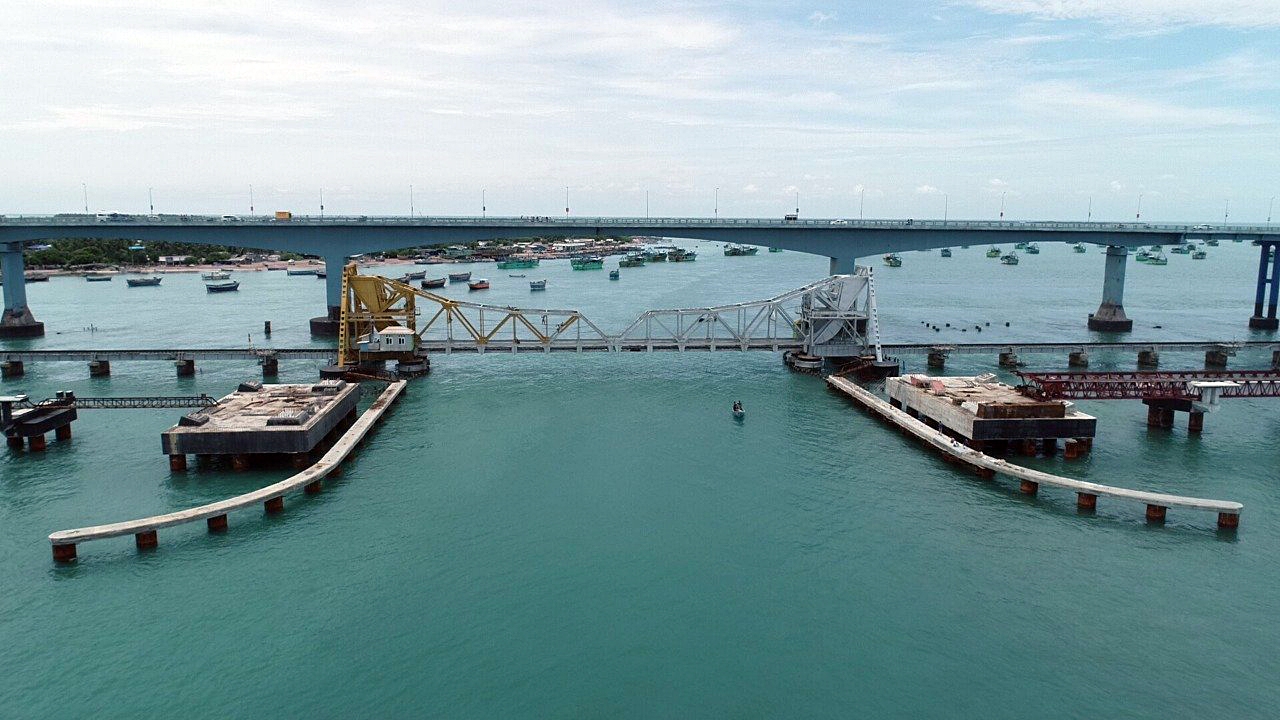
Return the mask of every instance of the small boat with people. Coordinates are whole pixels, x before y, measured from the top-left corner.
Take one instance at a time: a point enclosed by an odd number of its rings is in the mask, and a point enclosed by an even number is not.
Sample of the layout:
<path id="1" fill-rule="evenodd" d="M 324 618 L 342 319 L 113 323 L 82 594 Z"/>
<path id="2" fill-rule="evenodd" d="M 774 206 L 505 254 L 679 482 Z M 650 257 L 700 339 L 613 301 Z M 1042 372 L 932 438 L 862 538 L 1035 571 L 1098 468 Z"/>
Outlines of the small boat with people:
<path id="1" fill-rule="evenodd" d="M 220 281 L 229 279 L 231 276 L 230 272 L 225 270 L 216 270 L 201 274 L 201 279 L 205 281 Z"/>
<path id="2" fill-rule="evenodd" d="M 744 256 L 753 256 L 757 254 L 759 248 L 754 246 L 749 246 L 734 244 L 727 244 L 724 249 L 724 255 L 729 257 Z"/>
<path id="3" fill-rule="evenodd" d="M 206 289 L 208 293 L 217 293 L 238 291 L 239 282 L 234 280 L 221 280 L 223 281 L 206 282 Z"/>
<path id="4" fill-rule="evenodd" d="M 592 256 L 590 257 L 579 257 L 571 258 L 571 266 L 573 270 L 583 270 L 602 269 L 604 264 L 604 257 Z"/>
<path id="5" fill-rule="evenodd" d="M 991 246 L 986 252 L 986 258 L 1000 258 L 1002 254 L 1001 249 L 997 246 Z"/>
<path id="6" fill-rule="evenodd" d="M 609 272 L 608 278 L 612 281 L 620 279 L 620 272 L 618 269 L 614 269 Z"/>
<path id="7" fill-rule="evenodd" d="M 529 285 L 531 291 L 545 291 L 546 287 L 547 279 L 543 279 L 539 280 L 530 281 Z"/>
<path id="8" fill-rule="evenodd" d="M 448 278 L 450 283 L 470 282 L 469 281 L 471 277 L 471 272 L 465 272 L 461 273 L 449 273 Z"/>
<path id="9" fill-rule="evenodd" d="M 734 401 L 732 408 L 732 412 L 734 419 L 741 420 L 745 418 L 745 410 L 741 401 Z"/>
<path id="10" fill-rule="evenodd" d="M 128 287 L 150 287 L 159 286 L 163 278 L 159 276 L 151 276 L 153 277 L 135 278 L 127 278 L 126 283 Z"/>
<path id="11" fill-rule="evenodd" d="M 903 262 L 900 256 L 894 252 L 883 256 L 884 263 L 889 267 L 901 267 Z"/>
<path id="12" fill-rule="evenodd" d="M 1019 265 L 1019 257 L 1015 251 L 1011 251 L 1010 253 L 1003 255 L 1000 259 L 1001 263 L 1008 265 Z"/>
<path id="13" fill-rule="evenodd" d="M 952 257 L 952 250 L 949 248 L 943 248 L 940 252 L 940 256 L 944 258 L 948 258 Z"/>
<path id="14" fill-rule="evenodd" d="M 490 288 L 489 280 L 481 278 L 468 283 L 469 290 L 473 291 L 480 290 L 486 290 Z"/>

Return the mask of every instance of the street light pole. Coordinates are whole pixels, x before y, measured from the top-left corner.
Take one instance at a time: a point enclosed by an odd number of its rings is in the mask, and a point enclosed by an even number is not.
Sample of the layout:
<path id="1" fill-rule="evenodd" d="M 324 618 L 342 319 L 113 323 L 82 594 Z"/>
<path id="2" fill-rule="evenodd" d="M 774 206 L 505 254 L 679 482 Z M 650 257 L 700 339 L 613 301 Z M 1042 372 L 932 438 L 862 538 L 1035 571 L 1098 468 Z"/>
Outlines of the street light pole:
<path id="1" fill-rule="evenodd" d="M 1141 216 L 1141 206 L 1143 195 L 1141 192 L 1138 196 L 1137 209 L 1135 217 L 1136 220 L 1140 220 Z"/>
<path id="2" fill-rule="evenodd" d="M 1229 213 L 1229 199 L 1227 199 L 1224 204 L 1224 217 L 1223 222 L 1225 225 L 1228 221 Z"/>
<path id="3" fill-rule="evenodd" d="M 570 212 L 569 201 L 569 186 L 565 186 L 565 212 L 567 218 Z"/>
<path id="4" fill-rule="evenodd" d="M 1267 218 L 1267 224 L 1270 225 L 1272 221 L 1272 211 L 1274 207 L 1275 196 L 1272 196 L 1270 200 Z"/>
<path id="5" fill-rule="evenodd" d="M 865 187 L 860 188 L 860 211 L 859 216 L 860 220 L 864 220 L 865 194 Z"/>
<path id="6" fill-rule="evenodd" d="M 944 222 L 946 222 L 948 218 L 949 206 L 949 194 L 944 194 Z"/>
<path id="7" fill-rule="evenodd" d="M 1092 212 L 1092 197 L 1089 195 L 1088 200 L 1087 221 L 1091 222 Z"/>
<path id="8" fill-rule="evenodd" d="M 714 212 L 715 219 L 718 219 L 718 194 L 719 190 L 718 185 L 715 189 Z"/>
<path id="9" fill-rule="evenodd" d="M 482 218 L 486 218 L 487 214 L 486 189 L 482 188 Z"/>
<path id="10" fill-rule="evenodd" d="M 1002 191 L 1000 208 L 999 217 L 1002 221 L 1005 211 L 1005 200 L 1006 192 Z"/>
<path id="11" fill-rule="evenodd" d="M 320 217 L 323 218 L 324 216 L 324 211 L 323 190 L 324 189 L 320 188 L 319 193 L 319 203 Z"/>
<path id="12" fill-rule="evenodd" d="M 253 191 L 253 187 L 250 183 L 249 188 L 249 193 L 250 213 L 251 217 L 254 213 L 254 204 Z"/>
<path id="13" fill-rule="evenodd" d="M 649 194 L 649 190 L 645 190 L 645 215 L 646 219 L 649 219 L 650 215 Z"/>
<path id="14" fill-rule="evenodd" d="M 410 216 L 412 219 L 415 215 L 414 198 L 414 187 L 411 183 L 409 186 L 410 212 Z"/>
<path id="15" fill-rule="evenodd" d="M 149 205 L 149 210 L 150 214 L 154 214 L 153 190 L 150 186 L 148 189 Z"/>
<path id="16" fill-rule="evenodd" d="M 82 189 L 84 205 L 84 210 L 85 214 L 89 214 L 89 207 L 87 195 L 87 187 L 86 183 L 82 182 Z"/>

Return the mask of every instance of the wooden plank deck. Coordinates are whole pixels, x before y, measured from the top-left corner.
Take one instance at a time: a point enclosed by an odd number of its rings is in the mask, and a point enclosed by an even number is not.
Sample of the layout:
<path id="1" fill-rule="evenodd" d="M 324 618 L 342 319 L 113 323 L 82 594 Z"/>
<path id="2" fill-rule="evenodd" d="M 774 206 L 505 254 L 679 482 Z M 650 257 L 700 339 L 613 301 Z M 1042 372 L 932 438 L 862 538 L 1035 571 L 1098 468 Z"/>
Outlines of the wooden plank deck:
<path id="1" fill-rule="evenodd" d="M 399 381 L 389 385 L 343 436 L 312 466 L 284 480 L 251 492 L 216 502 L 184 510 L 132 520 L 54 532 L 49 535 L 55 559 L 61 561 L 75 559 L 75 545 L 86 541 L 134 535 L 140 548 L 155 546 L 155 532 L 159 529 L 204 520 L 209 521 L 210 530 L 226 528 L 226 516 L 229 512 L 262 504 L 270 512 L 283 509 L 283 495 L 301 488 L 315 491 L 326 476 L 333 473 L 370 431 L 402 393 L 408 383 Z"/>
<path id="2" fill-rule="evenodd" d="M 1020 466 L 973 449 L 916 419 L 848 379 L 833 376 L 826 379 L 829 385 L 853 399 L 860 405 L 930 445 L 943 454 L 981 471 L 1000 474 L 1019 479 L 1024 492 L 1035 493 L 1039 485 L 1059 487 L 1077 492 L 1080 506 L 1092 508 L 1098 496 L 1116 497 L 1146 504 L 1148 520 L 1163 520 L 1165 508 L 1176 507 L 1217 512 L 1219 528 L 1236 528 L 1243 505 L 1239 502 L 1190 497 L 1124 488 L 1072 479 Z"/>

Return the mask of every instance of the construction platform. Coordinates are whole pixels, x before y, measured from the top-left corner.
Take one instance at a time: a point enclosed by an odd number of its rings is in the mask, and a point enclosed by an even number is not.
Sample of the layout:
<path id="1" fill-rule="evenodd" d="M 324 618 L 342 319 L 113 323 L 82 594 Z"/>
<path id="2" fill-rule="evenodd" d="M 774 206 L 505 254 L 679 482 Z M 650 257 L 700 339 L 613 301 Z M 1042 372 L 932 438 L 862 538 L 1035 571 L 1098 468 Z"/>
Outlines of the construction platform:
<path id="1" fill-rule="evenodd" d="M 985 445 L 1011 442 L 1042 441 L 1048 451 L 1048 443 L 1061 438 L 1074 439 L 1087 451 L 1096 432 L 1096 418 L 1078 411 L 1068 401 L 1035 399 L 1022 394 L 1014 387 L 998 382 L 992 374 L 969 377 L 935 377 L 913 374 L 886 380 L 886 390 L 892 406 L 966 441 L 972 447 L 981 448 Z"/>
<path id="2" fill-rule="evenodd" d="M 186 469 L 186 454 L 202 456 L 230 456 L 237 467 L 247 464 L 249 456 L 284 455 L 304 458 L 325 439 L 353 421 L 361 391 L 359 385 L 339 380 L 328 380 L 313 384 L 290 384 L 266 385 L 256 382 L 242 383 L 237 391 L 220 399 L 216 405 L 190 413 L 161 436 L 163 452 L 169 456 L 172 470 Z"/>

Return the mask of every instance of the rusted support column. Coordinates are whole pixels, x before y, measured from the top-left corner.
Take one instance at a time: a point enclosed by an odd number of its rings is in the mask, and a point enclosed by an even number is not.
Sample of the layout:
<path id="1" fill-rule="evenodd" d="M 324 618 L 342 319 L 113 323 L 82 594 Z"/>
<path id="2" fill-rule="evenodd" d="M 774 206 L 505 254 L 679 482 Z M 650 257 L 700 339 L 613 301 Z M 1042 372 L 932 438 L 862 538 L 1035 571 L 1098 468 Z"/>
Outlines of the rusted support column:
<path id="1" fill-rule="evenodd" d="M 1239 515 L 1235 513 L 1219 512 L 1218 517 L 1217 524 L 1220 529 L 1234 529 L 1238 527 L 1239 523 Z"/>
<path id="2" fill-rule="evenodd" d="M 1048 457 L 1051 457 L 1056 455 L 1058 447 L 1056 438 L 1044 438 L 1041 443 L 1041 450 L 1044 455 Z"/>
<path id="3" fill-rule="evenodd" d="M 46 450 L 47 445 L 45 436 L 42 434 L 40 435 L 33 435 L 28 438 L 29 450 L 38 452 Z"/>
<path id="4" fill-rule="evenodd" d="M 169 456 L 169 466 L 171 471 L 177 472 L 187 470 L 187 456 L 184 454 L 174 454 Z"/>
<path id="5" fill-rule="evenodd" d="M 1156 368 L 1159 364 L 1159 354 L 1155 349 L 1139 350 L 1137 361 L 1138 368 Z"/>
<path id="6" fill-rule="evenodd" d="M 1098 495 L 1084 492 L 1077 492 L 1077 506 L 1079 510 L 1093 511 L 1096 510 L 1097 500 Z"/>
<path id="7" fill-rule="evenodd" d="M 283 495 L 268 499 L 264 503 L 264 508 L 267 513 L 277 513 L 283 511 L 284 507 Z"/>
<path id="8" fill-rule="evenodd" d="M 1204 413 L 1193 411 L 1189 413 L 1188 431 L 1194 433 L 1199 433 L 1203 431 L 1204 417 Z"/>
<path id="9" fill-rule="evenodd" d="M 6 439 L 7 446 L 13 450 L 21 450 L 23 446 L 23 439 L 19 436 L 8 436 Z"/>
<path id="10" fill-rule="evenodd" d="M 76 545 L 72 543 L 67 544 L 53 544 L 52 549 L 53 561 L 61 563 L 71 562 L 75 560 L 77 556 Z M 1221 524 L 1221 515 L 1220 517 L 1220 526 Z"/>
<path id="11" fill-rule="evenodd" d="M 1030 495 L 1036 495 L 1038 491 L 1038 483 L 1024 479 L 1020 483 L 1020 491 L 1025 494 Z"/>
<path id="12" fill-rule="evenodd" d="M 1161 427 L 1162 408 L 1154 405 L 1148 405 L 1147 426 L 1150 427 Z"/>
<path id="13" fill-rule="evenodd" d="M 1273 350 L 1272 359 L 1271 363 L 1272 369 L 1280 369 L 1280 350 Z"/>
<path id="14" fill-rule="evenodd" d="M 310 453 L 305 452 L 291 454 L 291 463 L 293 468 L 298 469 L 305 469 L 310 466 Z"/>
<path id="15" fill-rule="evenodd" d="M 939 349 L 931 349 L 927 356 L 927 367 L 931 369 L 944 369 L 948 355 L 947 351 Z"/>
<path id="16" fill-rule="evenodd" d="M 307 494 L 316 494 L 322 491 L 322 480 L 318 479 L 304 486 L 304 492 Z"/>
<path id="17" fill-rule="evenodd" d="M 108 377 L 110 374 L 110 363 L 106 360 L 93 360 L 88 363 L 90 377 Z"/>
<path id="18" fill-rule="evenodd" d="M 975 465 L 974 468 L 976 475 L 983 479 L 989 480 L 995 478 L 995 471 L 989 468 Z"/>
<path id="19" fill-rule="evenodd" d="M 1069 439 L 1064 442 L 1064 459 L 1070 460 L 1080 458 L 1081 444 L 1075 439 Z"/>
<path id="20" fill-rule="evenodd" d="M 1088 367 L 1089 363 L 1089 355 L 1086 350 L 1070 352 L 1068 358 L 1068 367 Z"/>
<path id="21" fill-rule="evenodd" d="M 342 466 L 341 464 L 337 464 L 332 467 L 327 476 L 327 477 L 332 478 L 336 478 L 341 476 L 343 472 Z"/>
<path id="22" fill-rule="evenodd" d="M 1020 455 L 1027 457 L 1035 457 L 1037 454 L 1037 441 L 1033 439 L 1024 439 L 1019 441 L 1018 442 L 1018 451 Z"/>
<path id="23" fill-rule="evenodd" d="M 1174 426 L 1175 412 L 1172 408 L 1162 408 L 1161 413 L 1161 428 L 1171 428 Z"/>
<path id="24" fill-rule="evenodd" d="M 1228 353 L 1224 350 L 1209 350 L 1205 352 L 1205 369 L 1225 369 L 1228 364 Z"/>
<path id="25" fill-rule="evenodd" d="M 1153 523 L 1162 523 L 1165 521 L 1167 508 L 1164 506 L 1153 504 L 1146 505 L 1146 521 Z"/>
<path id="26" fill-rule="evenodd" d="M 273 355 L 262 357 L 261 361 L 262 369 L 263 378 L 272 377 L 276 377 L 278 374 L 278 358 Z"/>
<path id="27" fill-rule="evenodd" d="M 175 361 L 176 377 L 187 377 L 194 376 L 195 372 L 195 361 L 192 359 L 179 359 Z"/>
<path id="28" fill-rule="evenodd" d="M 264 328 L 263 330 L 265 337 L 270 338 L 272 333 L 271 322 L 269 319 L 264 322 Z"/>
<path id="29" fill-rule="evenodd" d="M 5 379 L 22 377 L 25 371 L 23 361 L 10 360 L 0 363 L 0 377 Z"/>
<path id="30" fill-rule="evenodd" d="M 248 469 L 249 465 L 249 456 L 242 454 L 235 454 L 231 456 L 232 468 L 237 471 L 243 471 Z"/>
<path id="31" fill-rule="evenodd" d="M 157 530 L 149 530 L 135 533 L 135 541 L 137 549 L 141 550 L 154 548 L 158 546 Z"/>
<path id="32" fill-rule="evenodd" d="M 68 424 L 55 428 L 55 439 L 60 440 L 70 440 L 72 436 L 71 424 L 69 422 Z"/>
<path id="33" fill-rule="evenodd" d="M 226 531 L 228 524 L 228 516 L 224 514 L 207 517 L 207 528 L 209 532 L 221 532 Z"/>
<path id="34" fill-rule="evenodd" d="M 1012 369 L 1013 368 L 1017 368 L 1020 364 L 1018 356 L 1015 352 L 1000 352 L 998 358 L 998 363 L 1000 367 Z"/>

